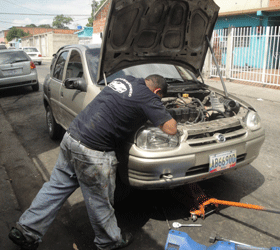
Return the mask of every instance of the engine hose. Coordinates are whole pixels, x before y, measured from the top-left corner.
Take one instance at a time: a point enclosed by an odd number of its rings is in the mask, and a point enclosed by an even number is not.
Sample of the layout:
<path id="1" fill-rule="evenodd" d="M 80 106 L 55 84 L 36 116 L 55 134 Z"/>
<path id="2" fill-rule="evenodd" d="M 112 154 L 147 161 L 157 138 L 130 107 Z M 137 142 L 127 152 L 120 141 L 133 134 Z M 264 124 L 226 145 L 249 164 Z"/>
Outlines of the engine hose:
<path id="1" fill-rule="evenodd" d="M 193 99 L 198 102 L 201 106 L 204 110 L 204 106 L 200 100 L 196 98 Z"/>
<path id="2" fill-rule="evenodd" d="M 186 121 L 185 124 L 193 124 L 197 123 L 200 116 L 202 116 L 202 120 L 205 119 L 203 112 L 200 108 L 198 114 L 196 118 L 193 122 L 190 122 Z"/>

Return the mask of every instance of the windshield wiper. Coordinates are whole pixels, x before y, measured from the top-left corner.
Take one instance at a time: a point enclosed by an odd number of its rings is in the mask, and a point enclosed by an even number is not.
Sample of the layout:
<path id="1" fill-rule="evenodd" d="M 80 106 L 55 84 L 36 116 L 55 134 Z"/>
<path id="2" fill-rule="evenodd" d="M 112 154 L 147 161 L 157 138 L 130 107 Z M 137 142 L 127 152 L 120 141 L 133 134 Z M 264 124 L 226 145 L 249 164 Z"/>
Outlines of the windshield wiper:
<path id="1" fill-rule="evenodd" d="M 165 78 L 166 82 L 169 83 L 183 83 L 185 82 L 181 79 L 177 78 Z"/>

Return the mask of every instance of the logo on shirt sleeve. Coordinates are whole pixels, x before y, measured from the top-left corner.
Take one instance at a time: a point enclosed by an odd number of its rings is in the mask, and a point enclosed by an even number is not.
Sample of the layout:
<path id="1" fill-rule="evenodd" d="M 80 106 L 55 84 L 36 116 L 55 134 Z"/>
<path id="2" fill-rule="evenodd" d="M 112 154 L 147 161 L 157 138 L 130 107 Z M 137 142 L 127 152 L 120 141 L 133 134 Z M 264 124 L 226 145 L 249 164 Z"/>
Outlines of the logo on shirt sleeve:
<path id="1" fill-rule="evenodd" d="M 123 93 L 127 91 L 128 91 L 128 89 L 126 85 L 127 84 L 129 88 L 129 92 L 128 96 L 131 97 L 132 93 L 132 86 L 128 81 L 124 79 L 123 79 L 120 78 L 116 79 L 107 86 L 109 87 L 115 91 L 119 93 Z"/>

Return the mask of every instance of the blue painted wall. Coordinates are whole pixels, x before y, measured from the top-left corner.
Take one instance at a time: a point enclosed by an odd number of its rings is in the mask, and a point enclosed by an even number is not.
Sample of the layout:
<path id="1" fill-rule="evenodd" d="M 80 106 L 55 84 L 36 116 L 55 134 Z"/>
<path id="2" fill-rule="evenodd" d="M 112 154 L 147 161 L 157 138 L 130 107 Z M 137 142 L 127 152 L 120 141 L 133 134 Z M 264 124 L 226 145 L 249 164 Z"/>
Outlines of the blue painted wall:
<path id="1" fill-rule="evenodd" d="M 77 32 L 74 34 L 78 34 L 78 37 L 92 37 L 93 31 L 93 27 L 84 27 L 83 30 Z"/>

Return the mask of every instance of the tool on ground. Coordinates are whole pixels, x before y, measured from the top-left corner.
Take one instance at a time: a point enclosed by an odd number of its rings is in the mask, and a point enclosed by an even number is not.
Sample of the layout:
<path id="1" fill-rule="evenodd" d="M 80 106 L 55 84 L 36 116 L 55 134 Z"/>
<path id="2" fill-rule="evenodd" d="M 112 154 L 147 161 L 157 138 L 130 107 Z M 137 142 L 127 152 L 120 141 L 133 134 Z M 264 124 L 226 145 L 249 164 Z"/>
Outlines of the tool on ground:
<path id="1" fill-rule="evenodd" d="M 172 224 L 173 228 L 188 227 L 200 227 L 203 225 L 199 224 L 182 224 L 178 222 L 175 222 Z"/>
<path id="2" fill-rule="evenodd" d="M 262 248 L 250 246 L 244 246 L 230 242 L 226 241 L 219 241 L 212 245 L 208 247 L 204 245 L 200 244 L 195 241 L 186 233 L 174 230 L 170 230 L 168 236 L 167 241 L 165 246 L 165 250 L 250 250 L 280 250 L 280 248 L 278 247 L 266 248 Z"/>
<path id="3" fill-rule="evenodd" d="M 223 238 L 216 234 L 214 234 L 210 236 L 209 241 L 211 243 L 215 243 L 217 241 L 223 241 L 233 243 L 244 246 L 251 247 L 253 246 L 239 242 Z"/>
<path id="4" fill-rule="evenodd" d="M 253 209 L 267 212 L 276 213 L 280 214 L 280 211 L 278 210 L 269 209 L 262 206 L 237 202 L 226 201 L 222 200 L 218 200 L 214 198 L 210 198 L 212 199 L 209 199 L 199 205 L 197 210 L 194 210 L 190 211 L 191 216 L 193 221 L 195 221 L 199 215 L 200 216 L 204 219 L 205 217 L 205 207 L 209 205 L 215 205 L 217 209 L 218 207 L 218 205 L 224 205 L 238 207 L 250 209 Z"/>

